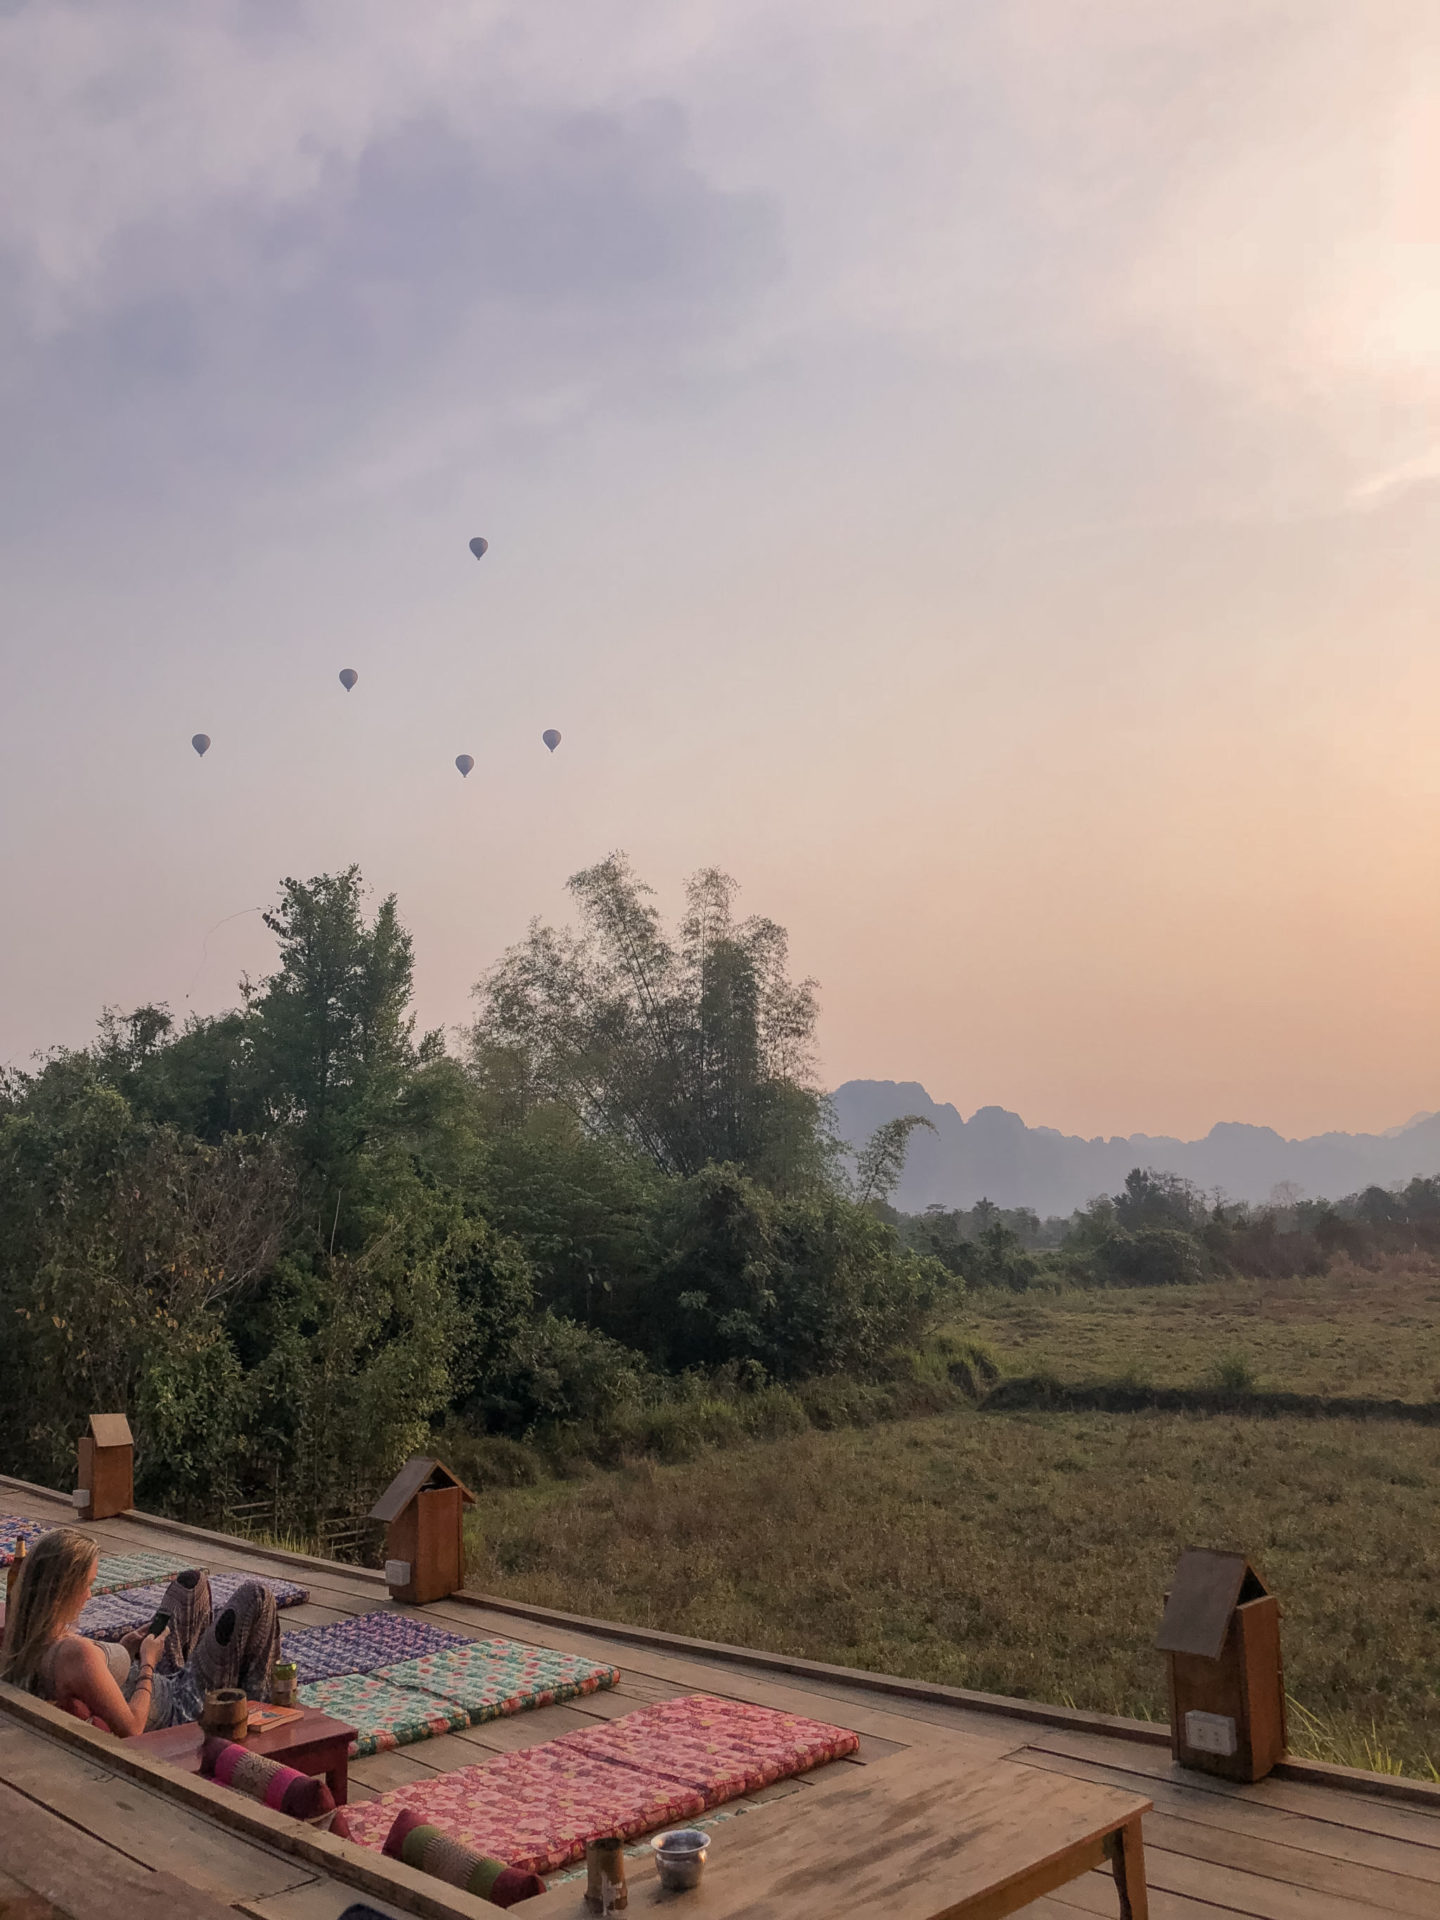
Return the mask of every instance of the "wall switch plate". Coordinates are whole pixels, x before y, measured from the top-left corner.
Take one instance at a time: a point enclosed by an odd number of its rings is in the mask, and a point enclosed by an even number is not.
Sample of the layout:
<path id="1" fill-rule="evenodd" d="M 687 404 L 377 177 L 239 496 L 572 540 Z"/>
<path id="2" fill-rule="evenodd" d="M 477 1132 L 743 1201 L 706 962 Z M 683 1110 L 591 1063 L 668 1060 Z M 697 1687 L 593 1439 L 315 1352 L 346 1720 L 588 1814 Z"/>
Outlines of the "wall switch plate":
<path id="1" fill-rule="evenodd" d="M 1229 1757 L 1236 1755 L 1238 1742 L 1235 1721 L 1231 1717 L 1192 1710 L 1184 1715 L 1184 1743 L 1193 1751 Z"/>
<path id="2" fill-rule="evenodd" d="M 411 1563 L 393 1560 L 385 1562 L 384 1574 L 387 1586 L 394 1588 L 408 1586 L 411 1581 Z"/>

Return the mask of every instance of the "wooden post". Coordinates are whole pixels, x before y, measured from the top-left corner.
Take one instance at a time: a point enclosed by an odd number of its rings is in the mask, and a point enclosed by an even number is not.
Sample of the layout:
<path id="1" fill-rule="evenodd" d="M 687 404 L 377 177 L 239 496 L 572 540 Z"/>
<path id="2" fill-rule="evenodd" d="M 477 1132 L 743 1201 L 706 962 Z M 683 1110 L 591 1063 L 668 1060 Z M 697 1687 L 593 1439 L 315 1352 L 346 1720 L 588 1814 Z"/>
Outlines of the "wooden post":
<path id="1" fill-rule="evenodd" d="M 77 1444 L 77 1515 L 83 1521 L 102 1520 L 128 1511 L 133 1505 L 133 1441 L 127 1419 L 123 1414 L 92 1414 L 87 1432 Z"/>
<path id="2" fill-rule="evenodd" d="M 1167 1657 L 1173 1758 L 1180 1764 L 1235 1780 L 1254 1781 L 1266 1776 L 1286 1750 L 1285 1696 L 1279 1632 L 1280 1606 L 1244 1555 L 1190 1548 L 1182 1555 L 1169 1596 L 1157 1644 Z"/>
<path id="3" fill-rule="evenodd" d="M 386 1522 L 385 1575 L 392 1599 L 413 1606 L 448 1597 L 464 1585 L 463 1507 L 475 1498 L 442 1462 L 431 1457 L 416 1456 L 407 1463 L 373 1509 L 369 1518 Z"/>

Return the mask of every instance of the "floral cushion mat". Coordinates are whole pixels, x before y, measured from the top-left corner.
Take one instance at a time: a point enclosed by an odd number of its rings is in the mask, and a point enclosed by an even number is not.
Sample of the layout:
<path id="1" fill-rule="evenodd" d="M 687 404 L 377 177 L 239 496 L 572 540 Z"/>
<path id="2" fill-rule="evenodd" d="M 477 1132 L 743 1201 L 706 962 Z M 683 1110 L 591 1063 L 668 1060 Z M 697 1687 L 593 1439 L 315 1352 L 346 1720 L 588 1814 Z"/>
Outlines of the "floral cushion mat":
<path id="1" fill-rule="evenodd" d="M 164 1584 L 194 1564 L 192 1560 L 151 1551 L 137 1551 L 129 1553 L 100 1556 L 92 1594 L 106 1595 L 130 1588 L 158 1583 Z"/>
<path id="2" fill-rule="evenodd" d="M 704 1696 L 691 1696 L 658 1703 L 604 1725 L 582 1729 L 545 1744 L 394 1790 L 349 1813 L 352 1838 L 378 1849 L 401 1807 L 407 1807 L 460 1841 L 515 1866 L 544 1874 L 581 1857 L 587 1840 L 609 1832 L 631 1839 L 666 1825 L 687 1821 L 740 1794 L 857 1750 L 858 1737 L 842 1728 L 761 1707 Z"/>
<path id="3" fill-rule="evenodd" d="M 119 1640 L 125 1633 L 145 1627 L 162 1605 L 169 1583 L 160 1582 L 93 1595 L 77 1622 L 81 1633 L 96 1640 Z M 270 1590 L 279 1609 L 306 1602 L 308 1590 L 283 1579 L 253 1575 L 238 1569 L 210 1574 L 211 1600 L 216 1611 L 225 1606 L 247 1579 L 256 1579 Z"/>
<path id="4" fill-rule="evenodd" d="M 453 1649 L 462 1649 L 472 1644 L 465 1636 L 444 1631 L 404 1613 L 380 1610 L 325 1625 L 289 1631 L 282 1635 L 282 1657 L 296 1663 L 302 1685 L 342 1676 L 377 1672 L 400 1662 Z"/>
<path id="5" fill-rule="evenodd" d="M 589 1659 L 495 1636 L 438 1651 L 382 1668 L 379 1676 L 393 1684 L 416 1688 L 452 1700 L 466 1709 L 471 1725 L 590 1694 L 619 1681 L 618 1669 Z"/>
<path id="6" fill-rule="evenodd" d="M 8 1567 L 13 1562 L 17 1541 L 24 1539 L 27 1550 L 45 1533 L 52 1530 L 51 1524 L 34 1520 L 26 1516 L 9 1513 L 0 1513 L 0 1568 Z"/>
<path id="7" fill-rule="evenodd" d="M 355 1727 L 357 1735 L 350 1748 L 350 1757 L 371 1755 L 467 1727 L 469 1714 L 454 1702 L 413 1689 L 393 1686 L 373 1674 L 351 1674 L 326 1679 L 299 1687 L 299 1702 Z"/>

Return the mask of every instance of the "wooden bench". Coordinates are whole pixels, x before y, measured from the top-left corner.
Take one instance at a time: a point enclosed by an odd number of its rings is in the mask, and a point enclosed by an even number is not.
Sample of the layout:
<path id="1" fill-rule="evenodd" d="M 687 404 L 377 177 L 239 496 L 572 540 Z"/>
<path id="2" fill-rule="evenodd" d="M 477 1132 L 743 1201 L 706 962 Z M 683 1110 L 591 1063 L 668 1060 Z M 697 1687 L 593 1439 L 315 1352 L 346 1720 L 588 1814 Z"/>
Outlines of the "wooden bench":
<path id="1" fill-rule="evenodd" d="M 831 1767 L 816 1784 L 743 1816 L 713 1823 L 708 1861 L 700 1887 L 684 1894 L 662 1891 L 651 1860 L 627 1860 L 631 1912 L 666 1906 L 677 1920 L 830 1920 L 842 1912 L 864 1914 L 868 1920 L 999 1920 L 1106 1862 L 1113 1868 L 1122 1920 L 1149 1920 L 1140 1819 L 1153 1803 L 1132 1793 L 1006 1762 L 983 1766 L 933 1749 L 908 1751 L 861 1767 Z M 583 1876 L 524 1904 L 525 1920 L 580 1920 L 586 1915 Z"/>

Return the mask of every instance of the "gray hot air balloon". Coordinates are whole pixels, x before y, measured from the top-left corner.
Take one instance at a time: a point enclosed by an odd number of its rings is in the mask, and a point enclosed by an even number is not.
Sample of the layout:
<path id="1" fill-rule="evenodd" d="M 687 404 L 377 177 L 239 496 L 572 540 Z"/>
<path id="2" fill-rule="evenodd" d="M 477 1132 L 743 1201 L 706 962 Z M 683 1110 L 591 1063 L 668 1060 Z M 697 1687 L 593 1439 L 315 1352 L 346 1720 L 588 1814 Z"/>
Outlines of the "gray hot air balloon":
<path id="1" fill-rule="evenodd" d="M 488 542 L 484 537 L 476 536 L 469 541 L 469 549 L 477 560 L 483 557 L 488 549 Z"/>
<path id="2" fill-rule="evenodd" d="M 353 669 L 348 667 L 340 671 L 338 678 L 342 685 L 347 691 L 352 690 L 358 679 L 358 673 Z"/>
<path id="3" fill-rule="evenodd" d="M 463 776 L 468 776 L 474 765 L 473 757 L 462 753 L 456 757 L 455 764 Z"/>
<path id="4" fill-rule="evenodd" d="M 210 736 L 203 733 L 197 733 L 192 739 L 191 743 L 198 756 L 203 756 L 211 745 Z"/>
<path id="5" fill-rule="evenodd" d="M 543 732 L 542 739 L 547 748 L 553 753 L 561 742 L 561 735 L 558 730 L 551 728 Z"/>

